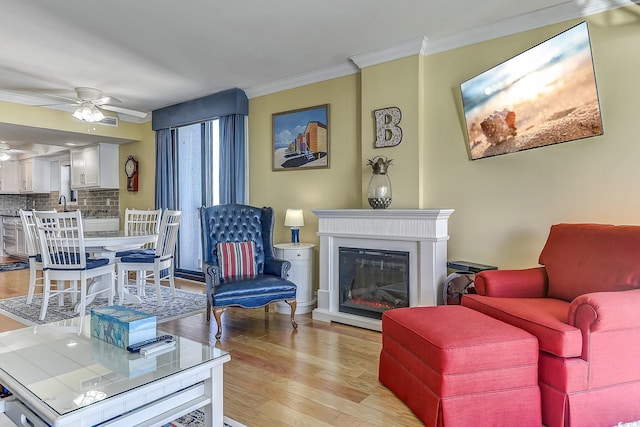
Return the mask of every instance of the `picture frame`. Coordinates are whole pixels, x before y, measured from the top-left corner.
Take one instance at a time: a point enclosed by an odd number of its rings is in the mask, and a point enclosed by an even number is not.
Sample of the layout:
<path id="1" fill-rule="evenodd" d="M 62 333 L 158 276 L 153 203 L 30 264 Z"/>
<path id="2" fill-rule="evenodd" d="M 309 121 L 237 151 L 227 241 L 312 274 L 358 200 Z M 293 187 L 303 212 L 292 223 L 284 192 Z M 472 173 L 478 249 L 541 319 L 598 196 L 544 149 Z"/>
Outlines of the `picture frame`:
<path id="1" fill-rule="evenodd" d="M 466 126 L 467 146 L 470 160 L 474 160 L 603 135 L 603 127 L 587 22 L 582 22 L 464 82 L 460 85 Z"/>
<path id="2" fill-rule="evenodd" d="M 272 171 L 285 171 L 309 169 L 329 168 L 330 150 L 329 103 L 310 107 L 272 114 Z"/>

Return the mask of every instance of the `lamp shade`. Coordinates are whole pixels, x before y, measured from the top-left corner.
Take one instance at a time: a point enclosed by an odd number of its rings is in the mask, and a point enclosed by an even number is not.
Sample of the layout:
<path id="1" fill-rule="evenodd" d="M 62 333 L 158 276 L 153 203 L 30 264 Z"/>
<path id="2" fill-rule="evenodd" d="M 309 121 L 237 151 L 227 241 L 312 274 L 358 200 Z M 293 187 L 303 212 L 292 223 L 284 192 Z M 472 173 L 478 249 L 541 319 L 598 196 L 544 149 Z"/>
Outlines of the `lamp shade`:
<path id="1" fill-rule="evenodd" d="M 83 102 L 75 111 L 73 114 L 74 117 L 82 121 L 91 123 L 95 122 L 99 122 L 105 118 L 104 114 L 93 104 L 89 102 Z"/>
<path id="2" fill-rule="evenodd" d="M 285 219 L 284 225 L 291 227 L 297 227 L 304 226 L 304 222 L 303 211 L 302 209 L 287 209 Z"/>

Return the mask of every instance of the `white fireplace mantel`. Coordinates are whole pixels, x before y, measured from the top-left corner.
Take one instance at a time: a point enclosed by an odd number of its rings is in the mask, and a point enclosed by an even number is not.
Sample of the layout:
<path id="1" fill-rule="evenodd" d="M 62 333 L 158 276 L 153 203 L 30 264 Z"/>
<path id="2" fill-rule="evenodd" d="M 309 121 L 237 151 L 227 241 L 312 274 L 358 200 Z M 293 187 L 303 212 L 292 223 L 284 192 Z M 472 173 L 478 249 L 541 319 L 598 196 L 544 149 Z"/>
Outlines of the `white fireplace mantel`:
<path id="1" fill-rule="evenodd" d="M 320 244 L 318 306 L 313 312 L 313 320 L 332 321 L 375 330 L 381 330 L 380 320 L 339 312 L 339 267 L 338 253 L 340 247 L 353 247 L 369 249 L 408 251 L 410 268 L 409 301 L 410 306 L 425 306 L 442 304 L 441 290 L 447 273 L 448 220 L 454 209 L 389 209 L 383 210 L 361 209 L 345 209 L 343 210 L 314 210 L 313 213 L 318 217 Z"/>

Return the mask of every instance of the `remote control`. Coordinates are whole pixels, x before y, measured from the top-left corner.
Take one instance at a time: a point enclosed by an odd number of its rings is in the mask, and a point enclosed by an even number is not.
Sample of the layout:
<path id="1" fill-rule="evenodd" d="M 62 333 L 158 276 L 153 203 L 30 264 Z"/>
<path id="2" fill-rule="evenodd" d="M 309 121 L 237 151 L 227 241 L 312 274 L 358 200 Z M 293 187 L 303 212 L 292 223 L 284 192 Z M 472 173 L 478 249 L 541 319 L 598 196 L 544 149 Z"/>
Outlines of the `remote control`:
<path id="1" fill-rule="evenodd" d="M 145 346 L 140 349 L 140 354 L 144 357 L 155 354 L 161 352 L 167 351 L 169 349 L 173 349 L 175 346 L 175 341 L 171 340 L 172 341 L 165 341 L 159 342 Z"/>
<path id="2" fill-rule="evenodd" d="M 142 347 L 161 342 L 169 341 L 173 341 L 174 337 L 171 335 L 164 335 L 151 339 L 147 340 L 127 346 L 127 350 L 131 352 L 135 352 L 135 353 L 139 352 Z"/>

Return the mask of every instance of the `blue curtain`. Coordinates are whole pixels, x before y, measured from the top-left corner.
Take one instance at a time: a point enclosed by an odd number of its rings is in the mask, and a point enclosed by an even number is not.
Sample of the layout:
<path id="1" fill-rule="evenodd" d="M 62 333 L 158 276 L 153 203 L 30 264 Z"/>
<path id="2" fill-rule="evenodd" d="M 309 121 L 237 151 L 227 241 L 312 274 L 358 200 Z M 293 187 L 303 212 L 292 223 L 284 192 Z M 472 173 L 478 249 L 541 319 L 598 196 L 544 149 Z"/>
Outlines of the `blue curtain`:
<path id="1" fill-rule="evenodd" d="M 225 116 L 219 118 L 220 122 L 220 204 L 235 203 L 246 204 L 246 153 L 245 130 L 245 116 L 240 114 L 234 114 Z"/>
<path id="2" fill-rule="evenodd" d="M 172 210 L 177 209 L 177 176 L 175 172 L 177 163 L 177 150 L 175 136 L 175 131 L 172 129 L 158 129 L 156 132 L 156 178 L 155 205 L 156 209 L 161 208 L 171 209 Z"/>

